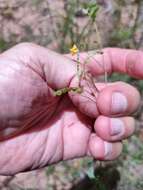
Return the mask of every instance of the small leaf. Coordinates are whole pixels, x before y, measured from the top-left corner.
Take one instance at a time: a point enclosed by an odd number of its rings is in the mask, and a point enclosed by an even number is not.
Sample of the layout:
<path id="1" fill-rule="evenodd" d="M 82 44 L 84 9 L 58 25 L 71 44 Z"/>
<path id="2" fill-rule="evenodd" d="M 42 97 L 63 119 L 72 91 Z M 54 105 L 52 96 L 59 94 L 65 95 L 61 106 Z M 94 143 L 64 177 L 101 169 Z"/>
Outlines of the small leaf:
<path id="1" fill-rule="evenodd" d="M 93 166 L 90 166 L 86 173 L 90 180 L 91 179 L 95 179 L 94 168 Z"/>
<path id="2" fill-rule="evenodd" d="M 87 5 L 87 9 L 89 17 L 91 17 L 93 20 L 94 21 L 96 17 L 97 13 L 99 9 L 99 5 L 98 7 L 97 3 L 93 2 L 91 3 L 90 3 Z"/>

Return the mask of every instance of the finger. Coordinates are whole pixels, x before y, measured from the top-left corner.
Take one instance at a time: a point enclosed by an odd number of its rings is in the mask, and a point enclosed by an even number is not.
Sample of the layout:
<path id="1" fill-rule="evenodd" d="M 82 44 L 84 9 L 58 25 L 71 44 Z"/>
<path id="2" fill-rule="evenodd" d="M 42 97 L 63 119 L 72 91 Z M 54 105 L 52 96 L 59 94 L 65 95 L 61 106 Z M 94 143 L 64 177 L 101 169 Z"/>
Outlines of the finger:
<path id="1" fill-rule="evenodd" d="M 115 48 L 106 48 L 104 49 L 103 50 L 103 54 L 95 54 L 95 52 L 94 51 L 90 52 L 80 53 L 80 60 L 83 64 L 87 59 L 87 68 L 95 75 L 100 75 L 105 73 L 105 70 L 107 73 L 111 73 L 116 72 L 128 74 L 133 77 L 141 79 L 143 79 L 143 69 L 140 68 L 143 68 L 143 52 L 138 50 L 134 50 Z M 76 57 L 73 57 L 70 55 L 67 56 L 75 60 L 76 60 Z"/>
<path id="2" fill-rule="evenodd" d="M 103 116 L 99 116 L 95 122 L 95 123 L 94 127 L 97 135 L 101 138 L 107 141 L 118 141 L 127 138 L 132 135 L 135 129 L 135 121 L 132 117 L 128 117 L 112 118 L 107 117 Z"/>
<path id="3" fill-rule="evenodd" d="M 122 149 L 122 143 L 120 142 L 114 143 L 110 143 L 101 139 L 101 138 L 94 134 L 92 134 L 89 140 L 88 150 L 87 154 L 88 156 L 92 156 L 96 159 L 101 160 L 113 160 L 117 158 L 121 153 Z"/>
<path id="4" fill-rule="evenodd" d="M 107 116 L 115 117 L 120 116 L 128 115 L 136 111 L 139 105 L 140 101 L 140 95 L 138 91 L 132 86 L 123 82 L 117 82 L 108 84 L 102 83 L 96 83 L 96 87 L 99 91 L 92 95 L 91 91 L 93 91 L 86 86 L 86 83 L 81 94 L 73 93 L 69 93 L 70 97 L 71 98 L 73 103 L 78 107 L 81 112 L 93 118 L 95 118 L 100 114 Z M 77 85 L 77 81 L 76 79 L 72 81 L 71 86 L 75 86 Z M 95 91 L 95 90 L 96 89 L 92 90 Z"/>
<path id="5" fill-rule="evenodd" d="M 123 82 L 116 82 L 104 88 L 99 94 L 97 98 L 97 105 L 100 112 L 101 113 L 104 115 L 109 116 L 113 116 L 128 115 L 136 111 L 139 106 L 140 102 L 140 95 L 136 88 L 130 85 Z"/>

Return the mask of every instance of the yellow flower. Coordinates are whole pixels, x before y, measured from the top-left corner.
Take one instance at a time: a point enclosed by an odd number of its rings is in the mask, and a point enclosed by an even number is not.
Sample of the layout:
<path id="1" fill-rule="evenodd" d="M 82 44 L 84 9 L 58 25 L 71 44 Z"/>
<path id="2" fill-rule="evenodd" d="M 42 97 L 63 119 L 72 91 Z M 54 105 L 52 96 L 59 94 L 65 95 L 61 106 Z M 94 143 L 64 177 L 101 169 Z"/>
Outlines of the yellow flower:
<path id="1" fill-rule="evenodd" d="M 75 44 L 74 44 L 72 48 L 70 50 L 71 54 L 74 55 L 78 53 L 79 51 L 79 50 Z"/>

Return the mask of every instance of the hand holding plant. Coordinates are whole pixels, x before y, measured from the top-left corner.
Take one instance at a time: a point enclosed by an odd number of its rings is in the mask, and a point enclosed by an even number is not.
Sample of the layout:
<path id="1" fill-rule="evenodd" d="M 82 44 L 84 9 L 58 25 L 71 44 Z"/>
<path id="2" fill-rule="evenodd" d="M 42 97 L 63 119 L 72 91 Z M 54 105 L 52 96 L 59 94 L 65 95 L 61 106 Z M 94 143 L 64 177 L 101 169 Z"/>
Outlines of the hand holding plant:
<path id="1" fill-rule="evenodd" d="M 64 160 L 87 156 L 91 156 L 96 159 L 105 160 L 110 160 L 114 159 L 121 153 L 122 147 L 121 140 L 131 135 L 134 130 L 134 119 L 129 115 L 137 109 L 140 101 L 140 97 L 138 91 L 133 87 L 123 82 L 109 83 L 98 83 L 96 80 L 96 86 L 99 91 L 95 101 L 90 100 L 94 97 L 88 85 L 83 82 L 83 92 L 79 93 L 71 91 L 61 96 L 55 96 L 54 92 L 59 89 L 78 87 L 79 81 L 77 74 L 77 67 L 76 62 L 62 55 L 56 53 L 34 44 L 23 43 L 12 48 L 0 55 L 0 87 L 1 91 L 0 102 L 0 124 L 1 122 L 0 137 L 1 142 L 0 147 L 1 158 L 0 156 L 0 174 L 4 174 L 8 175 L 17 173 L 23 171 L 31 170 L 42 167 Z M 107 73 L 118 72 L 126 73 L 137 78 L 143 78 L 142 63 L 141 61 L 143 56 L 142 52 L 133 50 L 111 49 L 105 49 L 103 54 L 97 54 L 91 57 L 85 68 L 94 76 L 104 75 L 105 71 L 102 66 L 103 59 Z M 82 64 L 87 58 L 87 53 L 80 53 L 80 63 Z"/>

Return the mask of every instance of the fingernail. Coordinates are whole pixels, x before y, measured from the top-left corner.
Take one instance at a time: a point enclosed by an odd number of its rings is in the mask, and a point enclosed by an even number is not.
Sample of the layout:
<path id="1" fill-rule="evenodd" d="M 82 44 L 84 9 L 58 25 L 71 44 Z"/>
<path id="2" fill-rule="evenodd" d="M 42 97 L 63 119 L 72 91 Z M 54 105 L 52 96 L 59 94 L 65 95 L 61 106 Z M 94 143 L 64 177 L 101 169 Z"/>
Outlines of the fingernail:
<path id="1" fill-rule="evenodd" d="M 110 158 L 110 157 L 112 153 L 112 144 L 107 142 L 104 142 L 104 146 L 105 150 L 104 158 L 106 158 L 106 159 Z"/>
<path id="2" fill-rule="evenodd" d="M 112 98 L 112 104 L 111 105 L 112 113 L 115 114 L 121 113 L 126 111 L 127 107 L 127 101 L 126 97 L 122 94 L 118 92 L 114 92 L 116 93 L 113 93 Z"/>
<path id="3" fill-rule="evenodd" d="M 116 135 L 120 135 L 118 134 L 123 135 L 125 132 L 125 130 L 123 121 L 119 119 L 113 118 L 112 118 L 110 122 L 110 133 L 112 136 Z"/>

